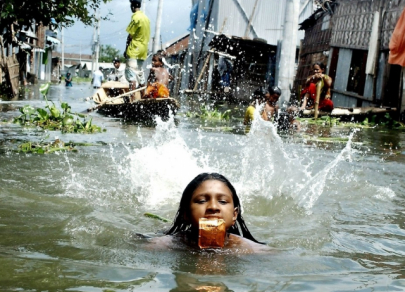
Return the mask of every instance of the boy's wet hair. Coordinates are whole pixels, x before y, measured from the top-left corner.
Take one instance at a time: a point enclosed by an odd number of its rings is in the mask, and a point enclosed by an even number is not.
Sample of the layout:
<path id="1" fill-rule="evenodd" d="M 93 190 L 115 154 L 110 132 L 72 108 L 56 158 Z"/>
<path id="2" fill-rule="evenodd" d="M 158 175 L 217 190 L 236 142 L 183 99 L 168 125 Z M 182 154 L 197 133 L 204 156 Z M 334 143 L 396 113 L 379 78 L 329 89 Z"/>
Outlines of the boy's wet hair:
<path id="1" fill-rule="evenodd" d="M 282 92 L 280 88 L 277 86 L 271 86 L 273 87 L 269 87 L 269 91 L 270 95 L 276 94 L 280 96 L 281 96 Z"/>
<path id="2" fill-rule="evenodd" d="M 180 205 L 174 220 L 172 226 L 169 230 L 164 233 L 167 235 L 173 235 L 179 232 L 183 232 L 187 231 L 191 229 L 191 223 L 185 221 L 185 214 L 189 218 L 191 217 L 190 210 L 190 204 L 192 196 L 195 190 L 204 182 L 210 180 L 215 180 L 223 182 L 227 186 L 231 192 L 233 197 L 234 207 L 238 209 L 238 213 L 235 225 L 232 226 L 227 232 L 238 235 L 253 241 L 257 243 L 261 243 L 256 240 L 252 235 L 248 229 L 242 216 L 242 211 L 240 201 L 238 197 L 235 189 L 228 179 L 222 175 L 217 173 L 202 173 L 193 179 L 187 186 L 183 192 L 180 202 Z"/>
<path id="3" fill-rule="evenodd" d="M 152 59 L 156 57 L 157 59 L 158 57 L 158 59 L 162 64 L 163 62 L 163 57 L 161 53 L 157 52 L 158 53 L 153 54 Z"/>
<path id="4" fill-rule="evenodd" d="M 140 8 L 142 3 L 142 1 L 140 0 L 130 0 L 128 1 L 132 4 L 130 5 L 136 8 Z"/>

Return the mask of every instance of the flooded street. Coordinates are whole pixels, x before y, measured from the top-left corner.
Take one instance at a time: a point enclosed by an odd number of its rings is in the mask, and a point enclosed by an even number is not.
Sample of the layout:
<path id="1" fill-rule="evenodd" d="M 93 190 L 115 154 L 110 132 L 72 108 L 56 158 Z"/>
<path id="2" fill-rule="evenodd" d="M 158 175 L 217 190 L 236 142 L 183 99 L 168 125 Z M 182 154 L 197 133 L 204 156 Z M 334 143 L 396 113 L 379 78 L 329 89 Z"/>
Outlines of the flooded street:
<path id="1" fill-rule="evenodd" d="M 405 291 L 405 132 L 382 128 L 354 130 L 346 126 L 328 127 L 303 125 L 300 132 L 278 135 L 271 123 L 256 120 L 247 135 L 242 121 L 246 106 L 218 106 L 232 109 L 231 121 L 222 122 L 191 117 L 186 113 L 201 104 L 182 96 L 180 110 L 176 117 L 166 122 L 158 121 L 156 126 L 128 123 L 92 112 L 93 122 L 107 131 L 95 134 L 64 134 L 21 127 L 9 121 L 20 114 L 17 109 L 27 104 L 37 107 L 46 107 L 37 87 L 28 87 L 24 99 L 0 102 L 0 291 L 361 291 Z M 171 225 L 143 215 L 146 211 L 172 220 L 176 213 L 182 192 L 187 184 L 200 172 L 218 172 L 226 176 L 234 185 L 242 202 L 245 220 L 253 236 L 275 250 L 267 255 L 238 255 L 217 253 L 199 253 L 182 250 L 155 251 L 150 249 L 147 241 L 135 234 L 153 235 Z M 56 105 L 66 101 L 72 108 L 72 112 L 84 112 L 94 104 L 84 99 L 95 92 L 89 83 L 75 84 L 70 89 L 61 84 L 51 86 L 48 96 Z M 44 155 L 19 153 L 15 151 L 22 141 L 56 140 L 92 143 L 94 146 L 77 146 L 78 152 L 58 152 Z M 337 137 L 343 140 L 323 141 L 318 137 Z"/>

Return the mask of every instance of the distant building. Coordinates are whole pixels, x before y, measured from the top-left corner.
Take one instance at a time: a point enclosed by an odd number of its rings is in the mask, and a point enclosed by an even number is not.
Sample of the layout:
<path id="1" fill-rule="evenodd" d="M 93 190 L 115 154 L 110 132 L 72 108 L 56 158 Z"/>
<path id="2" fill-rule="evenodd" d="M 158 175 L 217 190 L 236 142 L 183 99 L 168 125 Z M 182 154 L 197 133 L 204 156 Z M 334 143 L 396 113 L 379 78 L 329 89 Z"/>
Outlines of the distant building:
<path id="1" fill-rule="evenodd" d="M 166 46 L 165 51 L 167 55 L 165 59 L 172 68 L 169 68 L 170 74 L 174 77 L 173 81 L 169 83 L 169 87 L 171 96 L 175 97 L 179 95 L 179 92 L 181 88 L 181 81 L 184 74 L 185 70 L 184 71 L 186 57 L 188 50 L 189 34 L 185 34 L 176 39 L 169 41 Z"/>

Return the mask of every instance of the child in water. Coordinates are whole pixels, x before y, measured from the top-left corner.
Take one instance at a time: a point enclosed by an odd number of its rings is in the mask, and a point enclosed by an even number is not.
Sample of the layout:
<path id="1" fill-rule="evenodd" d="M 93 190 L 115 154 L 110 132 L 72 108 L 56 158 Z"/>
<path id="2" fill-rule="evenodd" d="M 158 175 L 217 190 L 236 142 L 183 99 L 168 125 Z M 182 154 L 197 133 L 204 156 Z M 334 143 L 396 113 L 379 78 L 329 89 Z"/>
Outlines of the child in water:
<path id="1" fill-rule="evenodd" d="M 256 240 L 249 231 L 242 216 L 242 212 L 240 202 L 235 189 L 229 181 L 223 176 L 217 173 L 202 173 L 196 177 L 188 184 L 183 193 L 181 198 L 180 205 L 171 228 L 165 232 L 166 236 L 154 238 L 152 242 L 159 247 L 169 248 L 185 246 L 198 248 L 199 230 L 199 219 L 204 218 L 212 219 L 214 218 L 225 220 L 226 232 L 225 243 L 223 249 L 225 251 L 231 251 L 241 253 L 249 253 L 269 251 L 269 248 Z"/>
<path id="2" fill-rule="evenodd" d="M 71 73 L 68 72 L 66 75 L 65 80 L 65 86 L 68 87 L 72 87 L 72 80 Z"/>
<path id="3" fill-rule="evenodd" d="M 150 69 L 150 73 L 148 79 L 148 86 L 144 95 L 143 98 L 165 98 L 169 97 L 169 91 L 168 87 L 169 81 L 173 78 L 168 71 L 164 66 L 163 61 L 163 56 L 160 54 L 154 54 L 152 58 L 152 68 Z"/>

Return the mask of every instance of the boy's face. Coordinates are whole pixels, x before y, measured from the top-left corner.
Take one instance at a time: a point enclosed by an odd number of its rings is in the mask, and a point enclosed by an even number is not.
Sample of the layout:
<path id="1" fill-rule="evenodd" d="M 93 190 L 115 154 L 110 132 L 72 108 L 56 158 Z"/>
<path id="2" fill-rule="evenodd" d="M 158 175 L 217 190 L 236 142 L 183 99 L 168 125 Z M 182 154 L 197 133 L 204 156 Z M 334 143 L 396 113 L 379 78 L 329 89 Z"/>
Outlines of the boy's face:
<path id="1" fill-rule="evenodd" d="M 153 57 L 152 60 L 152 66 L 155 67 L 162 67 L 163 65 L 161 61 L 160 61 L 158 57 Z"/>
<path id="2" fill-rule="evenodd" d="M 276 94 L 270 95 L 269 100 L 270 102 L 274 103 L 278 102 L 280 96 L 279 95 L 275 93 Z"/>
<path id="3" fill-rule="evenodd" d="M 114 64 L 113 64 L 116 69 L 118 69 L 120 66 L 120 62 L 114 62 Z"/>
<path id="4" fill-rule="evenodd" d="M 193 193 L 190 204 L 190 218 L 185 218 L 192 222 L 191 223 L 194 228 L 199 228 L 199 219 L 202 218 L 209 218 L 207 219 L 216 218 L 225 220 L 226 229 L 228 229 L 235 223 L 238 213 L 238 208 L 234 208 L 233 196 L 230 190 L 223 182 L 216 180 L 206 180 Z"/>

